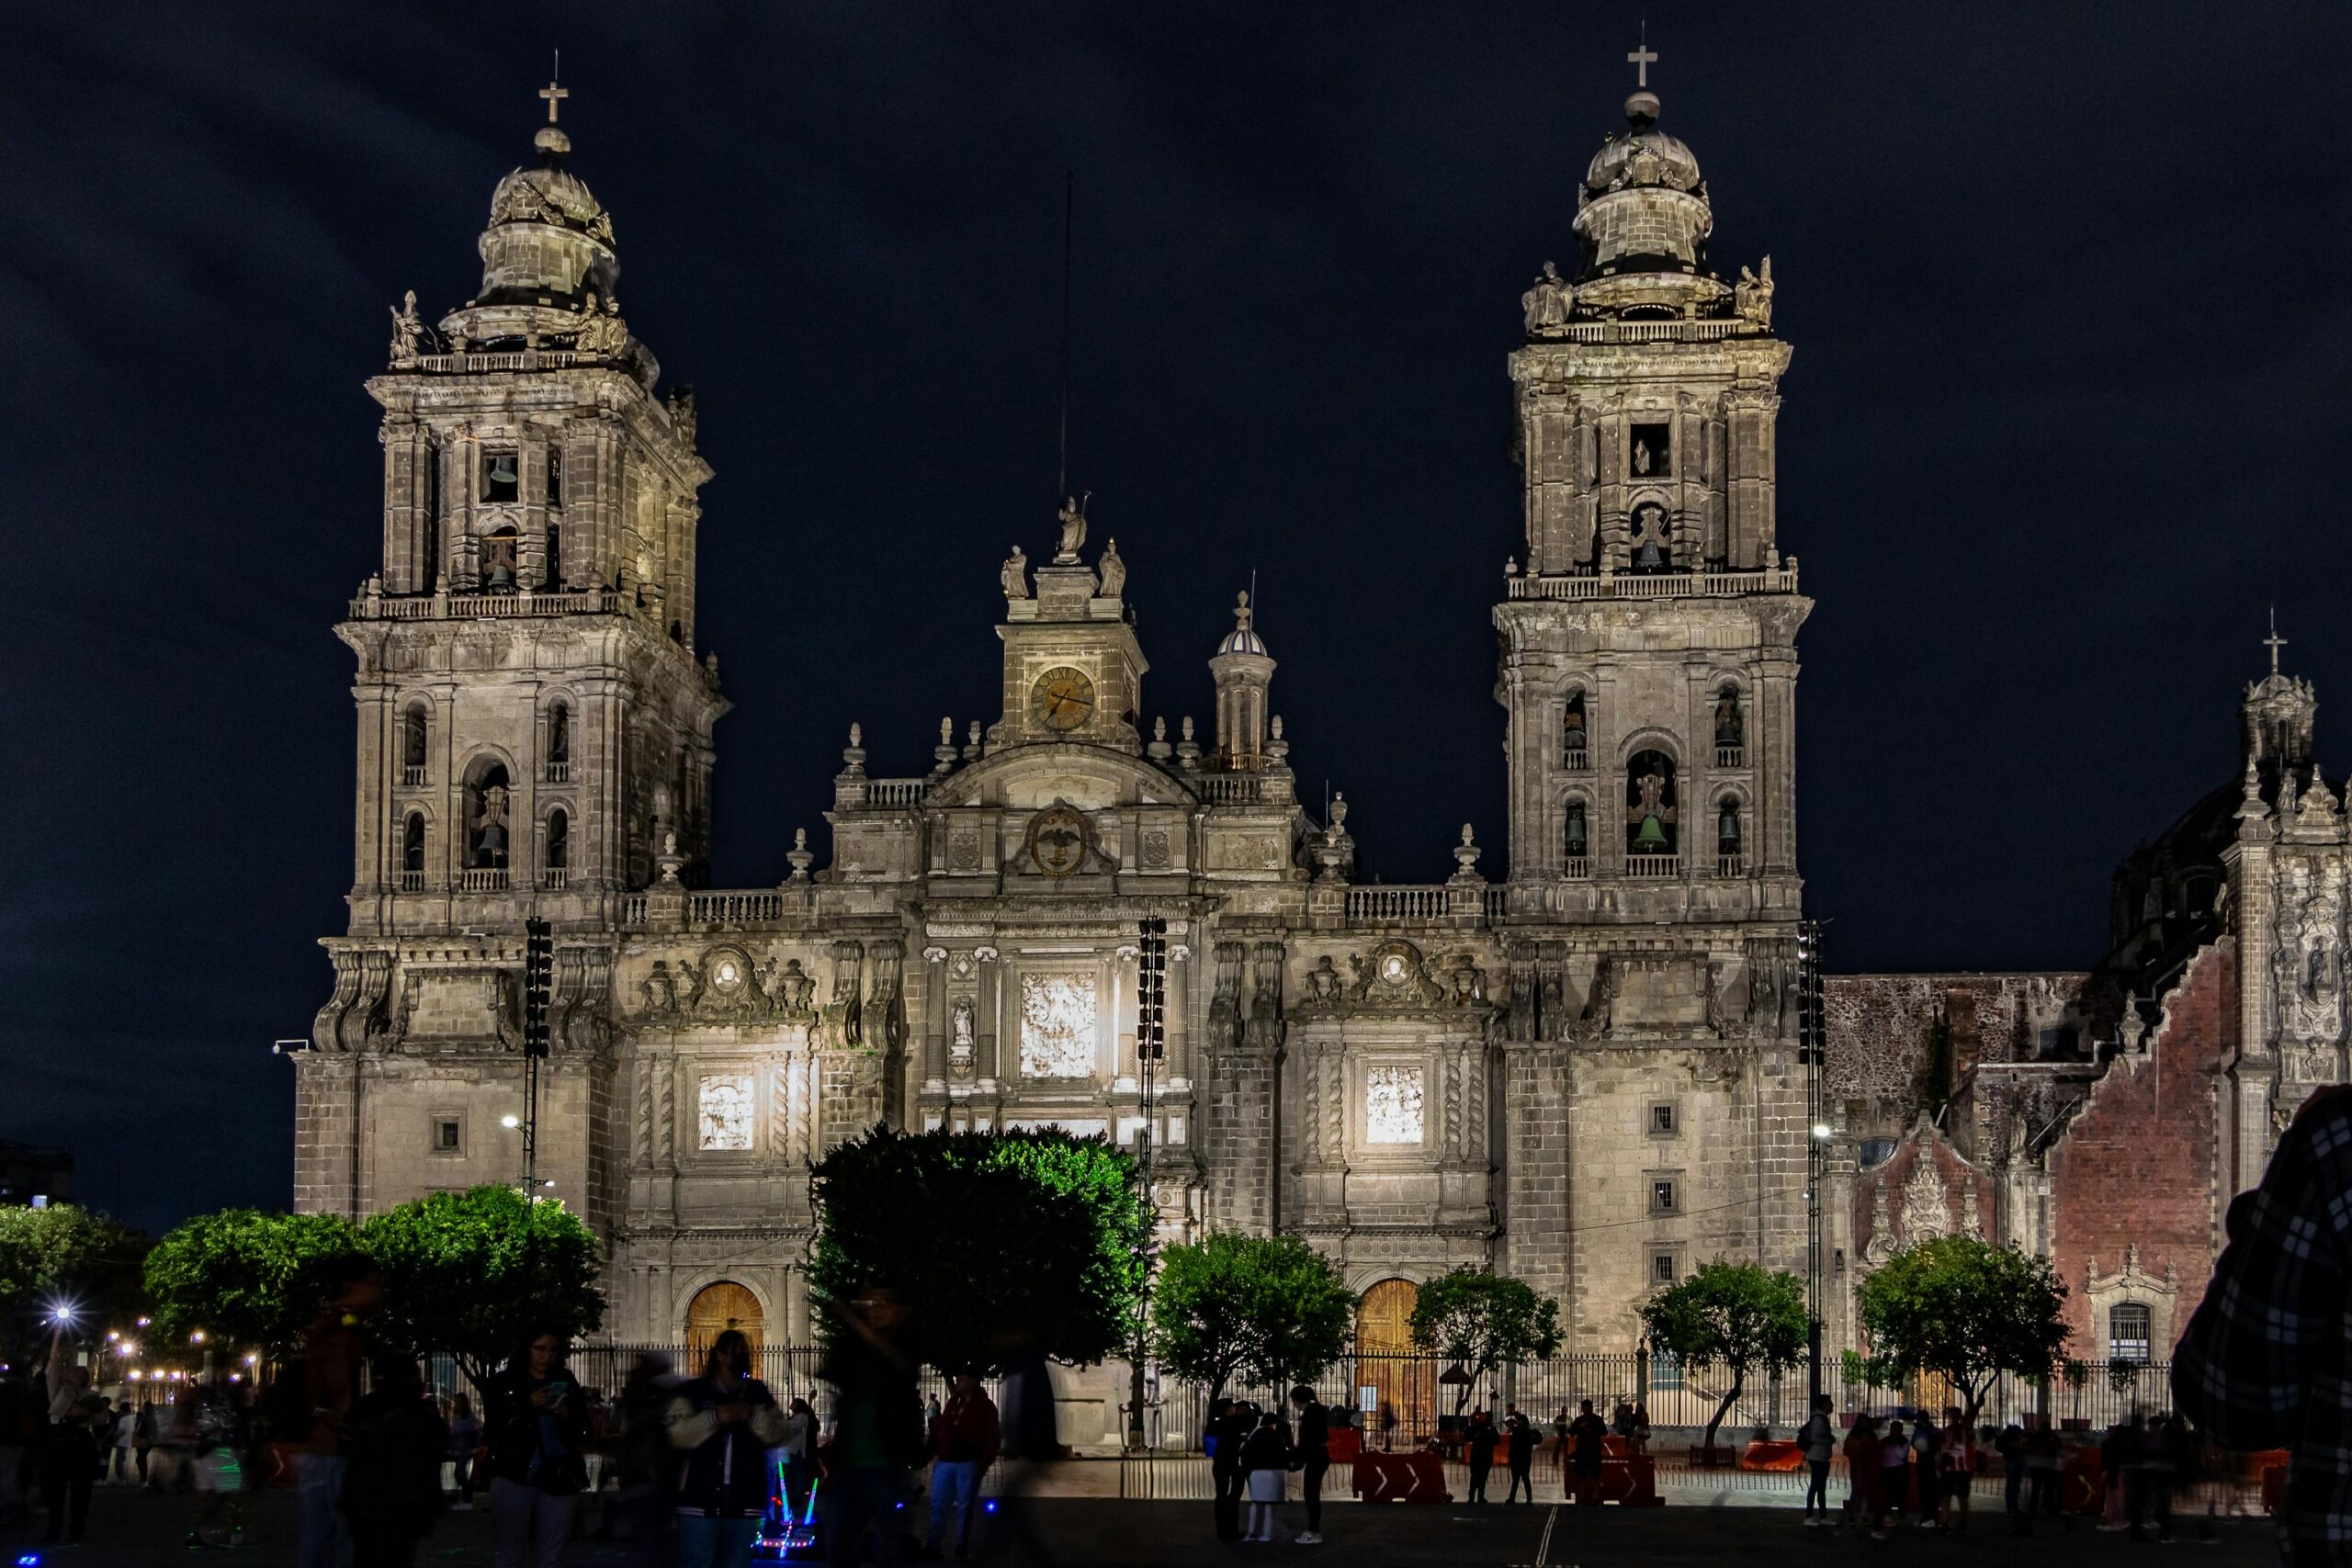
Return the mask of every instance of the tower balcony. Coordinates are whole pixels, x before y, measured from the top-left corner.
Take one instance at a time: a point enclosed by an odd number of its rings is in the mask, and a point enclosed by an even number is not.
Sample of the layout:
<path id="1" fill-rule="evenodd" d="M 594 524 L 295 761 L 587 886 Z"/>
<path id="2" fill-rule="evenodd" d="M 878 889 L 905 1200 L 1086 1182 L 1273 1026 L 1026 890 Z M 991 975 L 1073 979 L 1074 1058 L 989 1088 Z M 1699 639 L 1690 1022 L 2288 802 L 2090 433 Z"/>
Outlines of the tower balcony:
<path id="1" fill-rule="evenodd" d="M 1620 573 L 1607 568 L 1590 574 L 1516 575 L 1506 580 L 1509 600 L 1568 601 L 1636 600 L 1734 597 L 1765 594 L 1795 594 L 1798 591 L 1797 559 L 1792 555 L 1781 566 L 1753 570 L 1710 570 L 1692 572 Z"/>

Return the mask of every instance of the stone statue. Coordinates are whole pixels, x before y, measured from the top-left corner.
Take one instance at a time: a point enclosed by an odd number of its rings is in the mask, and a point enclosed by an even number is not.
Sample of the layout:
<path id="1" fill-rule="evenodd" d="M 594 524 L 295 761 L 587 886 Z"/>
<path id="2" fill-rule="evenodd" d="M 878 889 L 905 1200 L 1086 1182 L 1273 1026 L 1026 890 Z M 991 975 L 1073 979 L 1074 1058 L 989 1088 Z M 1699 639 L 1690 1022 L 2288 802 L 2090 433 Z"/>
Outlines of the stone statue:
<path id="1" fill-rule="evenodd" d="M 1105 598 L 1118 598 L 1123 592 L 1126 572 L 1125 563 L 1116 551 L 1115 539 L 1106 540 L 1106 546 L 1099 565 L 1100 580 L 1099 595 Z"/>
<path id="2" fill-rule="evenodd" d="M 951 1051 L 959 1055 L 968 1055 L 975 1047 L 975 1009 L 971 998 L 959 997 L 955 1001 L 952 1012 Z"/>
<path id="3" fill-rule="evenodd" d="M 1086 537 L 1086 519 L 1084 508 L 1091 496 L 1090 492 L 1086 499 L 1068 498 L 1057 514 L 1059 528 L 1059 542 L 1056 558 L 1057 562 L 1071 562 L 1076 560 Z"/>
<path id="4" fill-rule="evenodd" d="M 1770 259 L 1768 254 L 1762 261 L 1760 276 L 1743 265 L 1734 290 L 1736 314 L 1761 330 L 1770 330 L 1774 286 L 1771 274 Z"/>
<path id="5" fill-rule="evenodd" d="M 597 294 L 591 289 L 586 296 L 575 344 L 576 352 L 588 355 L 607 357 L 619 353 L 628 340 L 628 330 L 619 314 L 616 299 L 600 301 Z"/>
<path id="6" fill-rule="evenodd" d="M 1632 465 L 1636 476 L 1646 476 L 1651 473 L 1653 467 L 1652 456 L 1646 440 L 1637 438 L 1633 444 Z"/>
<path id="7" fill-rule="evenodd" d="M 1001 570 L 1001 579 L 1004 593 L 1008 600 L 1026 600 L 1030 595 L 1027 575 L 1028 562 L 1024 553 L 1016 543 Z"/>
<path id="8" fill-rule="evenodd" d="M 1546 261 L 1541 274 L 1521 299 L 1525 328 L 1530 335 L 1550 335 L 1568 324 L 1573 299 L 1573 287 L 1557 275 L 1554 262 Z"/>
<path id="9" fill-rule="evenodd" d="M 1330 956 L 1327 954 L 1322 956 L 1316 967 L 1308 971 L 1306 977 L 1312 1005 L 1333 1006 L 1339 999 L 1344 982 L 1338 973 Z"/>
<path id="10" fill-rule="evenodd" d="M 645 1010 L 649 1014 L 666 1014 L 675 1009 L 675 996 L 673 979 L 662 961 L 656 959 L 650 973 L 639 985 Z"/>
<path id="11" fill-rule="evenodd" d="M 401 306 L 392 310 L 393 329 L 390 355 L 394 367 L 413 367 L 423 354 L 433 352 L 433 333 L 423 321 L 416 308 L 416 294 L 413 289 L 405 291 Z"/>
<path id="12" fill-rule="evenodd" d="M 1737 747 L 1743 745 L 1744 725 L 1736 693 L 1727 688 L 1721 694 L 1714 716 L 1714 740 L 1717 747 Z"/>
<path id="13" fill-rule="evenodd" d="M 805 1015 L 812 1011 L 811 1002 L 814 987 L 813 978 L 808 976 L 797 958 L 788 960 L 782 974 L 775 979 L 772 993 L 787 1014 Z"/>

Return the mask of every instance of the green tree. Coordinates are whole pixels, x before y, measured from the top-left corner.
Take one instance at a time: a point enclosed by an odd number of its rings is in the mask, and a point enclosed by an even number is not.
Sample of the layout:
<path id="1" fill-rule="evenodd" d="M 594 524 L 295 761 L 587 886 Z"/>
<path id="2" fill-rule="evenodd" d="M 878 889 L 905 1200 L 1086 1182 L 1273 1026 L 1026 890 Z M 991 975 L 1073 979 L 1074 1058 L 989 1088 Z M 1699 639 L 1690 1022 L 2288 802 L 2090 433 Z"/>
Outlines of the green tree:
<path id="1" fill-rule="evenodd" d="M 2062 1317 L 2067 1291 L 2049 1261 L 1963 1235 L 1927 1240 L 1896 1254 L 1864 1280 L 1860 1294 L 1861 1319 L 1876 1349 L 1905 1374 L 1923 1372 L 1944 1376 L 1962 1396 L 1964 1418 L 1972 1424 L 1997 1374 L 2045 1375 L 2059 1356 L 2070 1333 Z"/>
<path id="2" fill-rule="evenodd" d="M 258 1346 L 274 1358 L 291 1350 L 335 1273 L 360 1257 L 358 1233 L 347 1220 L 334 1214 L 291 1214 L 248 1209 L 232 1209 L 191 1218 L 165 1234 L 146 1257 L 145 1287 L 153 1303 L 154 1332 L 166 1342 L 177 1343 L 198 1328 L 235 1344 Z"/>
<path id="3" fill-rule="evenodd" d="M 1557 1303 L 1517 1279 L 1464 1266 L 1420 1286 L 1408 1325 L 1415 1347 L 1461 1365 L 1468 1375 L 1456 1396 L 1455 1415 L 1459 1415 L 1477 1384 L 1498 1367 L 1555 1355 L 1561 1342 Z"/>
<path id="4" fill-rule="evenodd" d="M 1802 1361 L 1807 1350 L 1809 1323 L 1803 1283 L 1792 1274 L 1752 1264 L 1717 1259 L 1661 1292 L 1639 1309 L 1654 1349 L 1674 1355 L 1686 1369 L 1702 1370 L 1721 1367 L 1732 1379 L 1708 1423 L 1702 1443 L 1712 1451 L 1719 1427 L 1742 1393 L 1748 1373 L 1787 1371 Z"/>
<path id="5" fill-rule="evenodd" d="M 1208 1385 L 1210 1404 L 1238 1378 L 1279 1389 L 1317 1375 L 1343 1353 L 1352 1334 L 1357 1300 L 1325 1257 L 1295 1236 L 1262 1237 L 1217 1232 L 1200 1243 L 1166 1248 L 1150 1303 L 1154 1350 L 1164 1369 Z"/>
<path id="6" fill-rule="evenodd" d="M 530 1200 L 514 1187 L 492 1185 L 460 1192 L 437 1192 L 368 1218 L 359 1228 L 360 1246 L 377 1270 L 383 1296 L 373 1327 L 386 1341 L 417 1355 L 447 1352 L 479 1389 L 528 1334 L 549 1331 L 573 1340 L 600 1327 L 605 1303 L 596 1286 L 602 1248 L 585 1224 L 553 1199 Z"/>
<path id="7" fill-rule="evenodd" d="M 847 1300 L 860 1288 L 887 1283 L 903 1297 L 922 1359 L 949 1371 L 990 1371 L 1025 1346 L 1067 1363 L 1091 1364 L 1124 1350 L 1134 1339 L 1141 1289 L 1150 1269 L 1153 1210 L 1138 1188 L 1133 1160 L 1100 1137 L 1080 1138 L 1053 1128 L 985 1134 L 937 1131 L 915 1135 L 879 1127 L 830 1153 L 811 1173 L 819 1220 L 810 1269 L 811 1290 L 820 1305 Z"/>
<path id="8" fill-rule="evenodd" d="M 73 1204 L 52 1203 L 41 1208 L 0 1205 L 0 1359 L 20 1366 L 39 1360 L 54 1330 L 59 1310 L 69 1312 L 68 1337 L 76 1340 L 93 1340 L 112 1322 L 126 1325 L 144 1309 L 140 1267 L 149 1242 L 102 1213 Z"/>

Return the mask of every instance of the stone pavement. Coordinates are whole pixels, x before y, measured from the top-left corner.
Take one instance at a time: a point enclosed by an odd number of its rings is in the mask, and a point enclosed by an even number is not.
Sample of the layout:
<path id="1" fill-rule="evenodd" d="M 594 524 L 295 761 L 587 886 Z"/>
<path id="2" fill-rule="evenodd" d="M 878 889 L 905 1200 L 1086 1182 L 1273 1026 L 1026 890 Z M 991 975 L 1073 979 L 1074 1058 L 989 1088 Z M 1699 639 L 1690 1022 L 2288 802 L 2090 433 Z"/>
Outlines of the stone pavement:
<path id="1" fill-rule="evenodd" d="M 1999 1568 L 2086 1567 L 2139 1561 L 2158 1551 L 2080 1524 L 2022 1540 L 2011 1538 L 1997 1517 L 1957 1540 L 1910 1529 L 1880 1544 L 1856 1531 L 1808 1529 L 1781 1509 L 1666 1507 L 1632 1511 L 1517 1506 L 1329 1506 L 1323 1547 L 1226 1545 L 1212 1540 L 1207 1503 L 1051 1499 L 1036 1504 L 1044 1533 L 1064 1564 L 1226 1568 L 1229 1565 L 1313 1562 L 1333 1568 L 1428 1564 L 1453 1568 L 1579 1568 L 1631 1562 L 1651 1568 L 1729 1564 L 1882 1563 L 1894 1552 L 1908 1564 L 1997 1563 Z M 180 1545 L 189 1514 L 187 1499 L 101 1489 L 94 1500 L 86 1545 L 75 1551 L 43 1549 L 23 1527 L 0 1530 L 1 1562 L 19 1562 L 24 1552 L 42 1552 L 41 1563 L 132 1568 L 175 1561 L 219 1562 L 225 1568 L 291 1568 L 296 1513 L 288 1493 L 264 1494 L 252 1501 L 255 1544 L 233 1551 L 188 1552 Z M 491 1522 L 486 1511 L 446 1514 L 418 1556 L 422 1568 L 471 1568 L 491 1562 Z M 2277 1561 L 2266 1522 L 2222 1521 L 2214 1546 L 2197 1545 L 2195 1521 L 2183 1533 L 2182 1553 L 2199 1563 L 2251 1565 Z M 584 1540 L 575 1542 L 568 1560 L 578 1568 L 620 1568 L 635 1561 L 623 1547 Z M 1295 1502 L 1284 1510 L 1287 1529 L 1301 1529 L 1301 1510 Z"/>

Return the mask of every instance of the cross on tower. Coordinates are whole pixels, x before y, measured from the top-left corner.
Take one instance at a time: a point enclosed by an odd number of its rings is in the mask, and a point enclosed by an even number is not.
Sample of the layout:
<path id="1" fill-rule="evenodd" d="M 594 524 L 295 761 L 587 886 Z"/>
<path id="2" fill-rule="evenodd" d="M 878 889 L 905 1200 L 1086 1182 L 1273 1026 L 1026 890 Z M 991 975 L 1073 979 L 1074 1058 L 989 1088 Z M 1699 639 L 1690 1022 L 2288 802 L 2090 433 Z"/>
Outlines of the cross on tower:
<path id="1" fill-rule="evenodd" d="M 548 86 L 538 91 L 537 96 L 548 101 L 549 124 L 557 124 L 560 101 L 570 96 L 569 90 L 561 88 L 552 78 Z"/>
<path id="2" fill-rule="evenodd" d="M 1648 50 L 1645 39 L 1635 51 L 1630 52 L 1626 58 L 1628 62 L 1637 66 L 1637 88 L 1646 89 L 1646 70 L 1648 65 L 1657 62 L 1660 58 L 1656 52 Z"/>
<path id="3" fill-rule="evenodd" d="M 2270 634 L 2263 642 L 2270 650 L 2272 671 L 2274 677 L 2279 673 L 2279 650 L 2289 640 L 2278 636 L 2276 626 L 2275 605 L 2270 611 Z"/>

